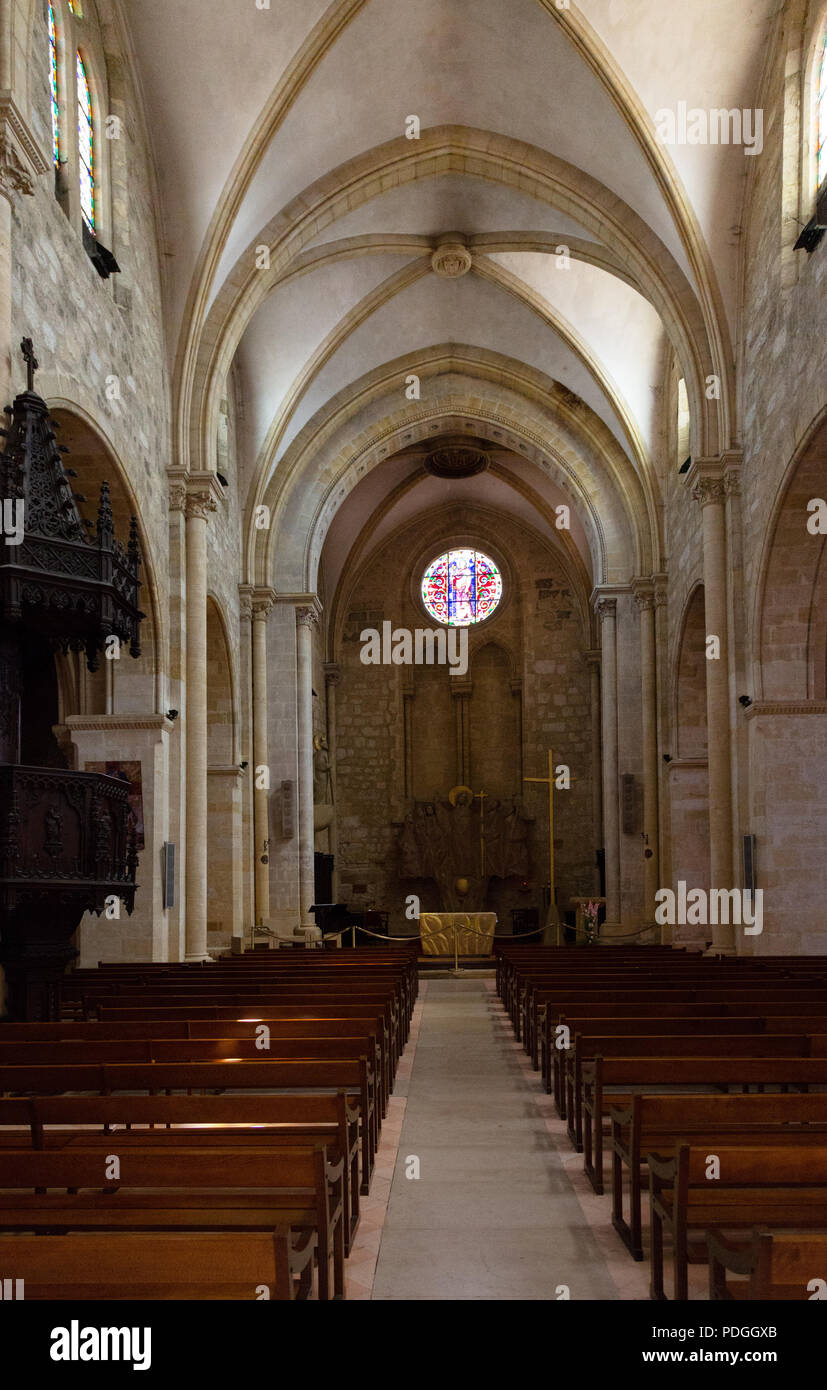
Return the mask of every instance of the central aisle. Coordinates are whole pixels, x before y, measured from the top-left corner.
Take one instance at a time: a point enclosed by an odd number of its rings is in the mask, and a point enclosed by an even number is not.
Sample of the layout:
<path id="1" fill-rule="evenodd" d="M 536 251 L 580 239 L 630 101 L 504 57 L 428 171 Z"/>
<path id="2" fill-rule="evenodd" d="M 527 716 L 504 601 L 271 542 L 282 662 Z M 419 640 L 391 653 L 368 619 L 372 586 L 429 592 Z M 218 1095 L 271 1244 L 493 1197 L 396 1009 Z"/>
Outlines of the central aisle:
<path id="1" fill-rule="evenodd" d="M 429 978 L 372 1296 L 376 1300 L 557 1300 L 566 1284 L 572 1299 L 615 1299 L 619 1293 L 536 1104 L 537 1074 L 527 1075 L 490 980 Z M 419 1158 L 420 1178 L 406 1178 L 406 1160 Z"/>

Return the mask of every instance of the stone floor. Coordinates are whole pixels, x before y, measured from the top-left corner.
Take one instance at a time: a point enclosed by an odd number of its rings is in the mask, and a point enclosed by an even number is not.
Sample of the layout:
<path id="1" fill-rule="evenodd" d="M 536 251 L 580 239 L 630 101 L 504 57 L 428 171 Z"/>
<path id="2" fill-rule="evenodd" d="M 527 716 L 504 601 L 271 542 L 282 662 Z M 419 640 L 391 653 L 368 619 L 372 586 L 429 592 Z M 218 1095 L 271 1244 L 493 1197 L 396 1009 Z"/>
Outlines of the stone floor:
<path id="1" fill-rule="evenodd" d="M 582 1155 L 575 1155 L 495 996 L 493 978 L 432 978 L 422 984 L 411 1039 L 404 1055 L 378 1158 L 376 1176 L 348 1266 L 348 1297 L 384 1300 L 469 1300 L 646 1299 L 648 1294 L 646 1267 L 632 1263 L 611 1226 L 608 1198 L 596 1198 L 582 1174 Z M 419 1160 L 419 1179 L 405 1176 L 412 1156 Z"/>

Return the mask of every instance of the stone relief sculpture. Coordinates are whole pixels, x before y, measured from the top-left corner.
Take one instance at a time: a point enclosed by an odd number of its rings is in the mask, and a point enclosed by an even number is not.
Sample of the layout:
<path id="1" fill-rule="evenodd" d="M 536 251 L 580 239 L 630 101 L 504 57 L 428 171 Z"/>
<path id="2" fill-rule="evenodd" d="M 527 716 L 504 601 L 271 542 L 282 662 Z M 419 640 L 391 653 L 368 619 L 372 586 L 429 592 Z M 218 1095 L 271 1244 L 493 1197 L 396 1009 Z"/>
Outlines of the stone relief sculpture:
<path id="1" fill-rule="evenodd" d="M 517 800 L 485 800 L 481 838 L 480 801 L 469 789 L 459 788 L 451 798 L 438 798 L 425 802 L 415 802 L 406 817 L 399 835 L 399 876 L 404 879 L 432 879 L 436 886 L 436 901 L 428 906 L 433 911 L 478 911 L 484 908 L 490 880 L 495 877 L 529 877 L 529 822 Z"/>

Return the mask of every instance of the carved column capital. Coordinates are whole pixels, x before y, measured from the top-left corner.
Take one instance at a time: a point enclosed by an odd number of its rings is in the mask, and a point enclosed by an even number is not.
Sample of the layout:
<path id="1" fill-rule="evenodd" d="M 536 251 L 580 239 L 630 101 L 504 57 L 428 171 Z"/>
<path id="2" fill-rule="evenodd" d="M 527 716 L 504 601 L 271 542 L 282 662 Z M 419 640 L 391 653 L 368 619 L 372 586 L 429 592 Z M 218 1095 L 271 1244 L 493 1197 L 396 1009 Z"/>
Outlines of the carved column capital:
<path id="1" fill-rule="evenodd" d="M 640 612 L 651 611 L 654 607 L 654 587 L 651 579 L 645 578 L 641 578 L 633 581 L 633 594 L 636 605 Z"/>
<path id="2" fill-rule="evenodd" d="M 175 481 L 170 483 L 169 490 L 169 510 L 172 512 L 184 512 L 185 508 L 187 493 L 186 487 L 183 482 Z"/>
<path id="3" fill-rule="evenodd" d="M 335 662 L 326 662 L 323 667 L 327 685 L 336 686 L 340 683 L 341 677 L 341 669 L 339 663 Z"/>
<path id="4" fill-rule="evenodd" d="M 711 505 L 721 506 L 725 503 L 727 492 L 724 478 L 700 477 L 696 482 L 692 490 L 693 500 L 699 502 L 702 508 Z"/>
<path id="5" fill-rule="evenodd" d="M 254 590 L 252 586 L 248 585 L 239 585 L 239 615 L 242 621 L 251 621 L 253 613 L 253 596 Z"/>
<path id="6" fill-rule="evenodd" d="M 617 600 L 613 598 L 600 597 L 595 604 L 595 611 L 601 622 L 609 618 L 615 619 L 617 607 Z"/>
<path id="7" fill-rule="evenodd" d="M 195 488 L 187 491 L 183 510 L 187 519 L 197 518 L 207 521 L 211 512 L 217 511 L 217 503 L 210 489 L 204 488 Z"/>
<path id="8" fill-rule="evenodd" d="M 312 630 L 318 627 L 319 619 L 317 611 L 314 608 L 305 606 L 300 606 L 296 608 L 296 619 L 298 627 Z"/>
<path id="9" fill-rule="evenodd" d="M 266 621 L 275 604 L 275 596 L 274 591 L 268 588 L 257 588 L 252 591 L 251 600 L 252 617 L 253 621 Z"/>
<path id="10" fill-rule="evenodd" d="M 726 470 L 723 481 L 726 497 L 738 497 L 741 495 L 740 482 L 740 467 L 732 467 Z"/>

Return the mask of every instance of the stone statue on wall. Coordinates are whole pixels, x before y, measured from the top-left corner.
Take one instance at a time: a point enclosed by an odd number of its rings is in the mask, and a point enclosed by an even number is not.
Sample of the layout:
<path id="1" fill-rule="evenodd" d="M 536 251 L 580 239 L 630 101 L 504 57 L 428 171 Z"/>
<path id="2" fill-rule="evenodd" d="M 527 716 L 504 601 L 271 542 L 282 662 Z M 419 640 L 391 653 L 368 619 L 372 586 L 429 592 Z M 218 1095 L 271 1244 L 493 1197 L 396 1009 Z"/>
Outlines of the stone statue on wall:
<path id="1" fill-rule="evenodd" d="M 316 735 L 313 740 L 314 751 L 313 762 L 314 830 L 316 837 L 316 849 L 320 848 L 318 841 L 320 834 L 330 830 L 335 818 L 335 812 L 332 771 L 327 738 L 323 735 Z"/>

